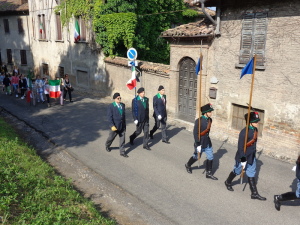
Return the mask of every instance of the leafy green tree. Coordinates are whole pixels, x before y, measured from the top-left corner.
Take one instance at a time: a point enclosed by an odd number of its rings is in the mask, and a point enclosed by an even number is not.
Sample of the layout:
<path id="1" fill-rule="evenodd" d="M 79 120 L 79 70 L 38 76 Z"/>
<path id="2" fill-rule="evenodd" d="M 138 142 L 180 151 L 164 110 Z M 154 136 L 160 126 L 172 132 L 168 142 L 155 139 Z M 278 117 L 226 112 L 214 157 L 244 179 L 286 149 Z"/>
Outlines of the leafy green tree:
<path id="1" fill-rule="evenodd" d="M 71 19 L 72 15 L 77 16 L 82 15 L 86 18 L 92 18 L 94 30 L 96 35 L 96 42 L 100 44 L 105 55 L 114 56 L 125 56 L 128 48 L 133 47 L 137 49 L 140 60 L 169 64 L 169 46 L 166 40 L 159 37 L 162 31 L 170 28 L 174 25 L 186 23 L 192 21 L 198 14 L 196 11 L 190 10 L 185 5 L 183 0 L 108 0 L 64 0 L 56 10 L 62 12 L 62 18 L 65 14 L 65 20 L 61 22 L 65 24 Z"/>

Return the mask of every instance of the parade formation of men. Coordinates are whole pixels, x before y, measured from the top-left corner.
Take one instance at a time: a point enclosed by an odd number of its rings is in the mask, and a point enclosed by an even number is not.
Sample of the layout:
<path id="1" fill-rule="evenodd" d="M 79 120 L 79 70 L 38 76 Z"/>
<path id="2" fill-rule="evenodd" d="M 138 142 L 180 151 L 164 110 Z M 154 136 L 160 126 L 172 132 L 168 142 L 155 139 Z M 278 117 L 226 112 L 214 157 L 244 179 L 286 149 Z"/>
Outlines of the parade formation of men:
<path id="1" fill-rule="evenodd" d="M 233 179 L 238 175 L 242 178 L 246 173 L 251 193 L 251 199 L 266 200 L 266 198 L 259 195 L 256 185 L 256 145 L 258 137 L 258 124 L 260 120 L 258 112 L 253 112 L 244 115 L 246 122 L 249 121 L 249 126 L 242 129 L 239 135 L 238 144 L 238 149 L 235 156 L 235 163 L 231 172 L 225 182 L 226 190 L 233 191 L 232 183 Z M 145 95 L 145 89 L 142 87 L 137 90 L 137 95 L 132 101 L 132 111 L 133 121 L 136 126 L 136 130 L 129 138 L 131 145 L 134 145 L 134 140 L 142 131 L 144 132 L 143 143 L 143 148 L 147 150 L 151 150 L 148 144 L 149 140 L 154 138 L 154 133 L 161 127 L 162 142 L 170 145 L 166 131 L 167 113 L 166 106 L 167 102 L 164 88 L 161 84 L 158 88 L 158 92 L 153 98 L 153 115 L 155 122 L 153 128 L 149 132 L 149 100 Z M 211 104 L 209 103 L 200 108 L 202 116 L 196 119 L 193 132 L 194 138 L 194 152 L 192 156 L 185 165 L 186 171 L 192 175 L 192 165 L 201 158 L 203 152 L 206 154 L 206 178 L 214 180 L 219 180 L 213 174 L 212 170 L 213 166 L 213 149 L 211 140 L 209 136 L 212 120 L 211 116 L 214 110 Z M 120 141 L 119 145 L 120 155 L 127 158 L 128 156 L 125 151 L 125 135 L 126 129 L 125 106 L 121 101 L 120 93 L 115 93 L 113 96 L 114 102 L 109 105 L 107 113 L 110 131 L 105 145 L 107 152 L 111 151 L 110 146 L 117 135 L 119 135 Z M 300 155 L 296 161 L 296 165 L 293 170 L 296 171 L 296 175 L 298 182 L 296 192 L 289 192 L 279 195 L 274 195 L 275 208 L 280 211 L 281 202 L 300 199 Z"/>

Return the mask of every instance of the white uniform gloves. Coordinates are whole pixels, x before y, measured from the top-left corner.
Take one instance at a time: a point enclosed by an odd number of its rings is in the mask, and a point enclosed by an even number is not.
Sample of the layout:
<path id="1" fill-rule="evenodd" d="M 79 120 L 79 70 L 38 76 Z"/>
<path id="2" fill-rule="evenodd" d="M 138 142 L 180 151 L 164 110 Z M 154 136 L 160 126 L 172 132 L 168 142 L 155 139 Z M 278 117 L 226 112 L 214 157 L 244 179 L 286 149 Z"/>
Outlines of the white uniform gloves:
<path id="1" fill-rule="evenodd" d="M 161 120 L 162 118 L 162 116 L 160 115 L 158 115 L 158 120 Z"/>
<path id="2" fill-rule="evenodd" d="M 134 120 L 135 125 L 139 124 L 138 123 L 138 120 Z"/>
<path id="3" fill-rule="evenodd" d="M 201 153 L 201 145 L 197 147 L 197 152 L 200 153 Z"/>
<path id="4" fill-rule="evenodd" d="M 247 162 L 245 161 L 246 162 L 241 162 L 241 164 L 243 167 L 244 169 L 246 166 Z"/>

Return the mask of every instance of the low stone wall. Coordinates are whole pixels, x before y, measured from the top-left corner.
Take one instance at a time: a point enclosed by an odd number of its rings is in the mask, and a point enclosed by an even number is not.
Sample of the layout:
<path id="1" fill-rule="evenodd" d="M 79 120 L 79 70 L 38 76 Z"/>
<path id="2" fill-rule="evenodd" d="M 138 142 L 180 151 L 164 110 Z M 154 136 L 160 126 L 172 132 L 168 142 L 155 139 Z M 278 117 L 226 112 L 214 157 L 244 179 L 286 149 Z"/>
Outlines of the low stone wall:
<path id="1" fill-rule="evenodd" d="M 126 84 L 130 79 L 132 75 L 131 72 L 131 68 L 128 64 L 128 59 L 119 57 L 113 58 L 105 58 L 105 65 L 108 83 L 107 89 L 107 95 L 112 96 L 114 92 L 118 92 L 121 94 L 122 100 L 128 107 L 131 105 L 131 102 L 135 95 L 135 89 L 129 90 Z M 157 94 L 159 85 L 163 85 L 166 91 L 167 99 L 168 100 L 168 95 L 171 95 L 170 91 L 169 80 L 169 66 L 161 64 L 153 63 L 142 61 L 138 61 L 139 63 L 138 70 L 142 71 L 142 75 L 140 78 L 140 82 L 137 82 L 137 89 L 144 86 L 146 97 L 150 98 L 150 103 L 149 107 L 151 112 L 153 112 L 152 102 L 153 96 Z M 172 106 L 169 101 L 167 108 L 172 111 Z"/>

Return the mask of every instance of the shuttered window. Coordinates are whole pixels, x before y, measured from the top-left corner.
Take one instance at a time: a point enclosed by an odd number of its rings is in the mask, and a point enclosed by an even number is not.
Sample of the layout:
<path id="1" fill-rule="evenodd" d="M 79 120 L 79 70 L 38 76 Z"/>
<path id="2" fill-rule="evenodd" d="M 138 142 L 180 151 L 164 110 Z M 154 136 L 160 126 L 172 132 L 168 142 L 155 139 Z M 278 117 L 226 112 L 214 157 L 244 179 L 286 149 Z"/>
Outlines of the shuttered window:
<path id="1" fill-rule="evenodd" d="M 11 49 L 7 49 L 7 62 L 8 64 L 12 64 L 12 50 Z"/>
<path id="2" fill-rule="evenodd" d="M 23 34 L 24 33 L 23 22 L 21 18 L 19 18 L 17 19 L 18 23 L 18 28 L 19 34 Z"/>
<path id="3" fill-rule="evenodd" d="M 86 28 L 87 30 L 86 25 L 86 21 L 84 20 L 80 17 L 79 19 L 80 29 L 80 41 L 85 42 L 87 40 L 86 37 Z"/>
<path id="4" fill-rule="evenodd" d="M 49 69 L 48 64 L 44 63 L 42 63 L 42 72 L 44 76 L 47 75 L 45 76 L 49 76 Z"/>
<path id="5" fill-rule="evenodd" d="M 239 64 L 245 64 L 256 54 L 257 58 L 256 65 L 263 67 L 265 63 L 265 47 L 266 43 L 267 23 L 267 13 L 263 12 L 253 13 L 245 14 L 243 19 L 242 34 L 241 41 L 241 45 L 239 57 Z"/>
<path id="6" fill-rule="evenodd" d="M 9 33 L 9 23 L 8 19 L 3 19 L 4 25 L 4 29 L 5 33 Z"/>
<path id="7" fill-rule="evenodd" d="M 232 128 L 240 131 L 241 130 L 246 126 L 246 121 L 244 116 L 247 112 L 248 114 L 248 107 L 236 104 L 232 104 L 232 119 L 231 126 Z M 262 132 L 264 123 L 264 110 L 251 108 L 254 110 L 252 111 L 257 111 L 259 114 L 260 121 L 258 125 L 258 132 L 259 136 L 262 136 Z"/>
<path id="8" fill-rule="evenodd" d="M 23 65 L 27 65 L 27 61 L 26 50 L 20 50 L 21 64 Z"/>
<path id="9" fill-rule="evenodd" d="M 64 67 L 60 66 L 59 66 L 58 70 L 59 76 L 60 78 L 64 78 Z"/>
<path id="10" fill-rule="evenodd" d="M 45 16 L 43 13 L 42 15 L 38 15 L 38 19 L 39 31 L 39 39 L 41 40 L 45 40 L 46 38 L 46 29 Z"/>
<path id="11" fill-rule="evenodd" d="M 62 27 L 61 23 L 60 14 L 56 14 L 56 24 L 57 36 L 57 40 L 62 40 Z"/>

